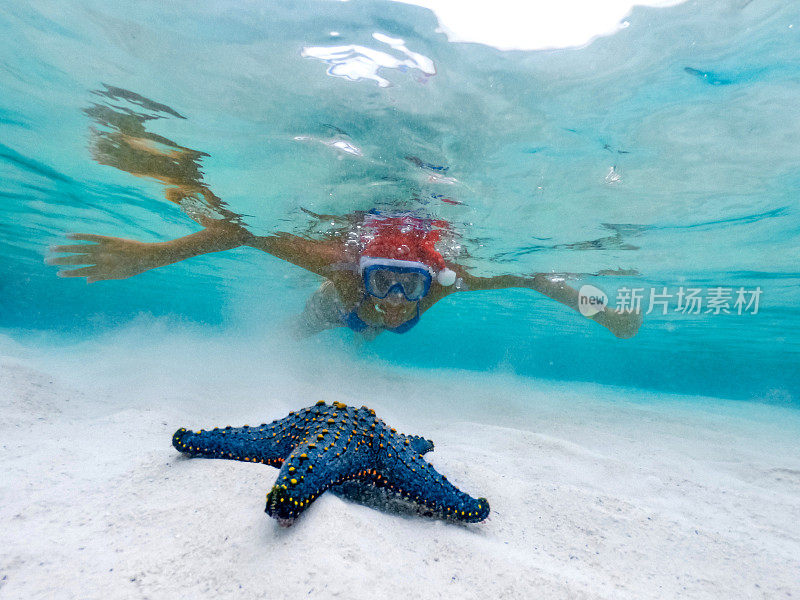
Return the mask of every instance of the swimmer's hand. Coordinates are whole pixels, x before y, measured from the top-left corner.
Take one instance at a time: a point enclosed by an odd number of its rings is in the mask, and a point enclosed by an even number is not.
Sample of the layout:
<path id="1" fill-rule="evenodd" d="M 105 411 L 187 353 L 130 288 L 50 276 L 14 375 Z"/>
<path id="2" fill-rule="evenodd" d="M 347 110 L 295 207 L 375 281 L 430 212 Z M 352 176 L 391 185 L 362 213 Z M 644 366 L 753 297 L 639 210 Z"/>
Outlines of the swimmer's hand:
<path id="1" fill-rule="evenodd" d="M 80 268 L 59 271 L 57 276 L 66 278 L 79 277 L 86 277 L 88 283 L 104 280 L 125 279 L 171 262 L 163 260 L 161 244 L 155 243 L 145 243 L 127 239 L 99 235 L 75 233 L 66 236 L 70 239 L 89 243 L 53 246 L 50 250 L 54 253 L 69 253 L 62 256 L 49 256 L 45 262 L 52 265 L 65 266 L 73 266 L 86 265 Z"/>
<path id="2" fill-rule="evenodd" d="M 245 230 L 237 225 L 225 222 L 216 222 L 198 232 L 166 242 L 146 243 L 133 240 L 99 235 L 74 233 L 67 235 L 70 239 L 90 243 L 56 246 L 50 249 L 55 253 L 69 253 L 64 256 L 49 256 L 45 263 L 63 266 L 87 265 L 80 268 L 60 271 L 58 277 L 86 277 L 88 283 L 104 280 L 125 279 L 152 269 L 204 254 L 237 248 L 250 240 L 252 236 Z"/>
<path id="3" fill-rule="evenodd" d="M 638 331 L 643 321 L 642 312 L 618 312 L 607 307 L 605 310 L 589 318 L 594 320 L 609 330 L 617 337 L 623 339 L 627 339 L 633 337 Z"/>

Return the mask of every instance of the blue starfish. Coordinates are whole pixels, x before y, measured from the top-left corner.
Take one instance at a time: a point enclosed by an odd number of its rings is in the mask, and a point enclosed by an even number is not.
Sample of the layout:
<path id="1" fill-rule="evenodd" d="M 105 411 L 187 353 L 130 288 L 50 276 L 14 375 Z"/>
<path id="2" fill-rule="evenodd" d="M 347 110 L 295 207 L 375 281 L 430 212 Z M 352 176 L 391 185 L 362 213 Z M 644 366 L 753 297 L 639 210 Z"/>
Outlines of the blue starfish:
<path id="1" fill-rule="evenodd" d="M 489 515 L 489 505 L 485 498 L 475 499 L 457 489 L 423 459 L 422 455 L 433 449 L 433 443 L 423 438 L 398 433 L 376 417 L 374 411 L 362 406 L 359 410 L 336 401 L 330 406 L 321 401 L 314 406 L 291 413 L 286 417 L 258 427 L 224 428 L 195 432 L 180 428 L 172 438 L 173 446 L 179 451 L 192 457 L 220 458 L 267 464 L 281 468 L 277 480 L 267 497 L 266 513 L 288 526 L 318 497 L 330 488 L 346 496 L 353 496 L 353 483 L 380 488 L 413 503 L 429 515 L 469 522 L 482 521 Z"/>

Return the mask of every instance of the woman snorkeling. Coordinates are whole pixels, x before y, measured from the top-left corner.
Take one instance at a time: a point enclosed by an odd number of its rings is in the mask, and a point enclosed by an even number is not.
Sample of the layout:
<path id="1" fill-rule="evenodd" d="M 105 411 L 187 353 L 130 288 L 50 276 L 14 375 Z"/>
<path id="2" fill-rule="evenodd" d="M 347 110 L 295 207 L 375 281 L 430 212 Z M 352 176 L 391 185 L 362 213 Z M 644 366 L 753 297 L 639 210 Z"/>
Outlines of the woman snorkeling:
<path id="1" fill-rule="evenodd" d="M 147 131 L 143 123 L 156 117 L 128 110 L 122 112 L 98 103 L 85 111 L 95 120 L 93 151 L 95 160 L 138 176 L 156 179 L 164 184 L 166 197 L 178 205 L 204 228 L 193 234 L 165 242 L 151 243 L 91 234 L 70 234 L 68 238 L 84 243 L 55 246 L 49 264 L 80 267 L 59 272 L 60 277 L 86 277 L 88 282 L 127 278 L 143 272 L 203 254 L 247 246 L 256 248 L 321 276 L 326 280 L 309 300 L 298 322 L 298 333 L 308 336 L 330 328 L 347 327 L 370 338 L 384 331 L 403 333 L 415 326 L 422 315 L 437 302 L 452 293 L 511 288 L 529 288 L 578 311 L 578 292 L 561 279 L 542 273 L 530 277 L 509 275 L 482 277 L 471 275 L 464 267 L 444 258 L 436 245 L 449 230 L 448 223 L 411 212 L 360 212 L 340 218 L 324 216 L 335 221 L 343 219 L 350 225 L 345 233 L 323 239 L 312 239 L 282 232 L 266 236 L 254 236 L 243 226 L 241 217 L 231 211 L 203 182 L 198 160 L 205 155 Z M 642 321 L 639 313 L 619 313 L 605 307 L 590 318 L 621 338 L 633 337 Z M 97 93 L 113 100 L 124 99 L 150 111 L 178 113 L 131 92 L 109 87 Z"/>

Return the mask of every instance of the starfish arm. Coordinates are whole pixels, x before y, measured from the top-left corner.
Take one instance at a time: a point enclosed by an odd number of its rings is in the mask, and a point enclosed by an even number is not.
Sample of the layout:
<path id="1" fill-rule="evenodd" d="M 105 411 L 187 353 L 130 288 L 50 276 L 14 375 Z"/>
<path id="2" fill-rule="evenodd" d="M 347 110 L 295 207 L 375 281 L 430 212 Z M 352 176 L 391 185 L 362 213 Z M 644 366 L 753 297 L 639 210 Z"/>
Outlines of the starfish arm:
<path id="1" fill-rule="evenodd" d="M 182 428 L 175 432 L 172 439 L 173 445 L 178 451 L 193 457 L 219 458 L 252 462 L 259 462 L 276 466 L 282 465 L 285 458 L 291 451 L 295 441 L 300 435 L 297 413 L 292 413 L 288 417 L 257 427 L 244 426 L 237 428 L 230 427 L 201 430 L 196 432 Z"/>
<path id="2" fill-rule="evenodd" d="M 424 507 L 436 515 L 468 522 L 478 522 L 487 518 L 490 508 L 486 498 L 474 498 L 458 489 L 423 459 L 421 454 L 413 449 L 411 444 L 396 439 L 389 442 L 390 451 L 385 454 L 375 476 L 381 485 L 387 486 L 405 498 Z"/>
<path id="3" fill-rule="evenodd" d="M 266 512 L 287 526 L 319 496 L 328 489 L 365 474 L 375 461 L 375 456 L 368 441 L 353 428 L 353 421 L 347 420 L 336 421 L 332 419 L 333 423 L 319 426 L 290 453 L 280 471 L 275 484 L 267 496 Z"/>
<path id="4" fill-rule="evenodd" d="M 434 444 L 432 440 L 429 440 L 420 436 L 401 434 L 400 436 L 402 440 L 408 439 L 411 447 L 421 455 L 434 450 Z"/>
<path id="5" fill-rule="evenodd" d="M 179 451 L 192 457 L 220 458 L 250 462 L 260 462 L 274 466 L 280 466 L 292 450 L 304 436 L 311 407 L 298 411 L 292 412 L 286 417 L 255 427 L 245 426 L 236 428 L 230 427 L 201 430 L 196 432 L 182 428 L 175 432 L 172 439 L 173 446 Z"/>

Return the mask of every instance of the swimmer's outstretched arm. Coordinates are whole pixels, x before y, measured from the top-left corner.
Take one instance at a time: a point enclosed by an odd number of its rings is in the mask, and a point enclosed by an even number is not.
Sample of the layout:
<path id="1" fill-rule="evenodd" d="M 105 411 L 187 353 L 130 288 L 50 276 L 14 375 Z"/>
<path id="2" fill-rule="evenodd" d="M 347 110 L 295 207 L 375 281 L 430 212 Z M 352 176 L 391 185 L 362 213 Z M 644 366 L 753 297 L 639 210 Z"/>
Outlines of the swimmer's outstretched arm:
<path id="1" fill-rule="evenodd" d="M 53 246 L 50 251 L 56 253 L 70 253 L 65 255 L 50 256 L 45 260 L 49 264 L 64 266 L 86 265 L 76 269 L 59 271 L 58 277 L 86 277 L 89 283 L 104 280 L 125 279 L 152 269 L 175 263 L 198 255 L 231 249 L 243 245 L 242 228 L 228 223 L 222 223 L 205 228 L 198 232 L 166 242 L 147 243 L 134 240 L 100 235 L 78 233 L 68 234 L 69 239 L 87 243 Z"/>
<path id="2" fill-rule="evenodd" d="M 282 232 L 267 236 L 249 236 L 243 244 L 260 250 L 314 273 L 333 280 L 340 271 L 335 270 L 337 263 L 342 263 L 345 259 L 342 243 L 334 239 L 328 240 L 318 240 L 310 239 Z"/>
<path id="3" fill-rule="evenodd" d="M 311 240 L 285 233 L 268 236 L 254 236 L 241 226 L 225 221 L 218 221 L 198 232 L 166 242 L 147 243 L 123 238 L 79 233 L 68 235 L 70 239 L 87 243 L 54 246 L 50 251 L 66 255 L 48 257 L 46 263 L 61 266 L 73 266 L 86 265 L 76 269 L 62 270 L 57 274 L 61 277 L 86 277 L 89 283 L 105 280 L 125 279 L 152 269 L 164 266 L 207 253 L 223 251 L 243 246 L 249 246 L 259 249 L 291 263 L 323 276 L 329 276 L 333 264 L 341 259 L 340 243 Z"/>
<path id="4" fill-rule="evenodd" d="M 532 277 L 505 275 L 485 278 L 473 276 L 460 269 L 459 275 L 470 291 L 503 289 L 508 288 L 523 288 L 532 289 L 579 312 L 578 302 L 579 298 L 578 291 L 562 281 L 555 281 L 546 274 L 540 273 Z M 618 313 L 613 309 L 607 307 L 593 316 L 588 317 L 609 330 L 618 338 L 630 338 L 636 334 L 642 322 L 641 312 L 628 312 Z"/>

